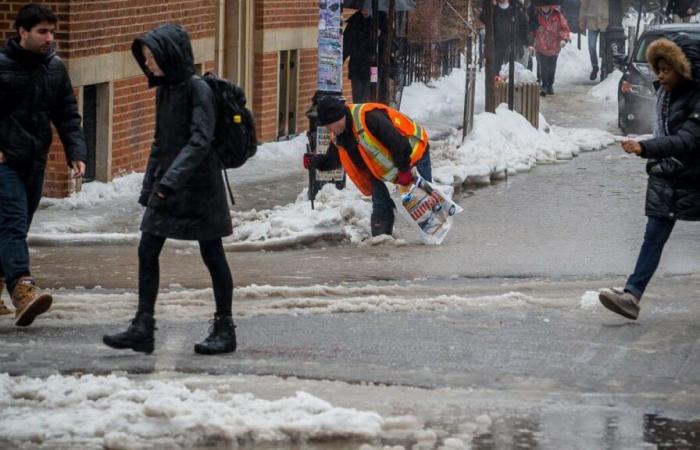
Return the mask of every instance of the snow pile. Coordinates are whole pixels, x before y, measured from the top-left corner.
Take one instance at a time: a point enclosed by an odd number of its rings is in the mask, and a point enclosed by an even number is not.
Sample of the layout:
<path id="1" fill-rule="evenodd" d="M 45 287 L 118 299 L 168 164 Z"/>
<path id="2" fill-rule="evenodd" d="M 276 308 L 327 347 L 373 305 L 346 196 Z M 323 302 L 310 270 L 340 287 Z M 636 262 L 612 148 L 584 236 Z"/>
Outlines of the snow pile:
<path id="1" fill-rule="evenodd" d="M 543 122 L 543 129 L 537 130 L 521 115 L 502 106 L 497 109 L 495 114 L 483 113 L 476 116 L 474 129 L 466 138 L 461 146 L 455 145 L 448 145 L 438 149 L 434 162 L 433 174 L 436 181 L 449 185 L 465 183 L 485 184 L 490 182 L 491 178 L 505 173 L 514 174 L 532 169 L 536 164 L 553 162 L 559 159 L 570 159 L 581 151 L 599 149 L 614 142 L 614 137 L 606 132 L 598 130 L 547 127 Z M 453 140 L 461 138 L 460 133 L 452 135 Z"/>
<path id="2" fill-rule="evenodd" d="M 232 393 L 230 387 L 196 389 L 178 381 L 137 381 L 112 375 L 101 377 L 89 375 L 78 378 L 55 375 L 45 379 L 21 377 L 15 378 L 0 373 L 0 440 L 17 445 L 31 443 L 50 447 L 69 444 L 78 448 L 134 449 L 141 448 L 188 448 L 216 443 L 234 445 L 260 443 L 322 441 L 337 439 L 371 439 L 381 435 L 383 420 L 377 413 L 335 407 L 325 401 L 304 392 L 297 392 L 295 396 L 269 401 L 244 393 Z"/>
<path id="3" fill-rule="evenodd" d="M 515 62 L 514 66 L 515 68 L 515 81 L 516 85 L 520 83 L 533 83 L 537 82 L 537 78 L 536 74 L 529 70 L 519 62 Z M 503 65 L 498 75 L 503 79 L 507 81 L 509 77 L 510 63 Z"/>
<path id="4" fill-rule="evenodd" d="M 555 85 L 570 84 L 590 84 L 589 76 L 591 69 L 590 54 L 588 50 L 588 43 L 586 35 L 581 37 L 581 50 L 578 49 L 577 44 L 578 37 L 572 35 L 572 42 L 568 43 L 561 51 L 557 61 L 557 69 L 555 77 Z"/>
<path id="5" fill-rule="evenodd" d="M 450 133 L 453 129 L 462 127 L 464 107 L 464 96 L 466 80 L 466 68 L 454 69 L 451 74 L 438 80 L 432 81 L 427 84 L 418 81 L 403 89 L 401 104 L 401 111 L 426 128 L 430 137 L 435 138 Z M 484 70 L 477 73 L 475 97 L 475 111 L 484 111 L 484 93 L 485 89 L 484 76 Z"/>
<path id="6" fill-rule="evenodd" d="M 602 100 L 606 103 L 606 106 L 617 108 L 618 91 L 618 87 L 623 74 L 623 73 L 616 69 L 610 76 L 606 77 L 606 79 L 589 90 L 587 94 L 591 97 Z"/>
<path id="7" fill-rule="evenodd" d="M 227 248 L 241 250 L 252 248 L 258 249 L 272 247 L 288 246 L 313 242 L 321 239 L 357 243 L 367 238 L 369 234 L 370 206 L 355 187 L 338 190 L 332 185 L 325 185 L 321 191 L 317 194 L 313 211 L 305 189 L 294 203 L 261 211 L 233 212 L 234 235 L 226 240 Z"/>
<path id="8" fill-rule="evenodd" d="M 238 186 L 254 182 L 274 180 L 286 175 L 303 172 L 302 156 L 306 151 L 306 146 L 308 142 L 307 135 L 304 133 L 288 141 L 271 142 L 260 145 L 255 156 L 239 168 L 227 170 L 232 186 Z"/>

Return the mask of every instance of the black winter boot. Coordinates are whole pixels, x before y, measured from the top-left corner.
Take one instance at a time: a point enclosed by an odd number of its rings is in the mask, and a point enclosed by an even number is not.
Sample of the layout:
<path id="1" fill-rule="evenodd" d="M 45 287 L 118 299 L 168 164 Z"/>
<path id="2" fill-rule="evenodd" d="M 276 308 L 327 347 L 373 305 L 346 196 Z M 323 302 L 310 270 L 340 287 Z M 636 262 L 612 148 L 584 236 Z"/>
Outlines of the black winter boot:
<path id="1" fill-rule="evenodd" d="M 153 352 L 154 348 L 154 340 L 155 320 L 151 314 L 145 313 L 141 313 L 134 318 L 126 331 L 121 333 L 103 336 L 103 342 L 108 346 L 117 349 L 131 349 L 137 352 L 141 352 L 149 354 Z"/>
<path id="2" fill-rule="evenodd" d="M 394 222 L 394 217 L 376 217 L 372 214 L 371 221 L 371 233 L 372 237 L 373 237 L 385 234 L 388 235 L 392 235 Z"/>
<path id="3" fill-rule="evenodd" d="M 216 354 L 234 352 L 237 346 L 235 330 L 235 326 L 231 316 L 215 316 L 215 318 L 211 321 L 212 325 L 209 330 L 209 336 L 202 342 L 195 344 L 194 349 L 196 353 L 209 355 Z"/>

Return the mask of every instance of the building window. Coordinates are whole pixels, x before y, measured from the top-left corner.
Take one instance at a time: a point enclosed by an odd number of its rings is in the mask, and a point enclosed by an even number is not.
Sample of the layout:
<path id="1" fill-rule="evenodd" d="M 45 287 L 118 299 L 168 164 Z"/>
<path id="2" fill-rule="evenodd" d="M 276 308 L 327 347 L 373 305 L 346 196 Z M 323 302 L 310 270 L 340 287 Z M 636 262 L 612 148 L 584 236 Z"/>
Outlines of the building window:
<path id="1" fill-rule="evenodd" d="M 83 129 L 85 136 L 87 147 L 87 158 L 85 174 L 82 181 L 85 183 L 94 181 L 96 177 L 96 151 L 97 129 L 97 90 L 95 85 L 91 85 L 83 87 Z"/>
<path id="2" fill-rule="evenodd" d="M 295 135 L 297 131 L 296 125 L 297 119 L 298 91 L 298 50 L 282 50 L 279 54 L 278 125 L 278 139 L 286 139 Z"/>
<path id="3" fill-rule="evenodd" d="M 97 180 L 105 182 L 111 180 L 111 131 L 113 99 L 113 90 L 112 83 L 102 83 L 91 85 L 87 85 L 82 88 L 82 106 L 83 126 L 88 152 L 85 175 L 82 181 L 87 182 Z"/>

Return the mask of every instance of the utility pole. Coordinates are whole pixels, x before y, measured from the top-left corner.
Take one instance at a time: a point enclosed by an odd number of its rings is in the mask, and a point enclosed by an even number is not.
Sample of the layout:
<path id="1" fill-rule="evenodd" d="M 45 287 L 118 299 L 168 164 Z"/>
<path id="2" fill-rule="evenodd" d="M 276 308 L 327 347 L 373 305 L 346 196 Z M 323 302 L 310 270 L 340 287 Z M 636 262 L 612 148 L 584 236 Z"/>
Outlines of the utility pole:
<path id="1" fill-rule="evenodd" d="M 372 54 L 372 60 L 370 78 L 370 97 L 373 102 L 377 102 L 378 98 L 378 46 L 379 4 L 379 0 L 372 0 L 370 45 Z"/>
<path id="2" fill-rule="evenodd" d="M 381 82 L 380 84 L 379 101 L 389 106 L 394 99 L 392 85 L 390 76 L 391 70 L 391 52 L 392 42 L 394 38 L 395 18 L 395 0 L 389 0 L 389 3 L 386 21 L 386 30 L 383 37 L 382 55 L 380 77 Z"/>
<path id="3" fill-rule="evenodd" d="M 495 48 L 493 24 L 493 6 L 492 1 L 488 0 L 484 2 L 483 16 L 485 19 L 485 76 L 486 83 L 485 88 L 485 108 L 486 112 L 494 113 L 496 108 L 495 99 L 495 72 L 494 68 L 495 52 Z"/>
<path id="4" fill-rule="evenodd" d="M 509 69 L 508 92 L 508 104 L 509 110 L 513 111 L 515 108 L 515 55 L 517 43 L 517 0 L 511 0 L 510 5 L 512 11 L 511 20 L 511 37 L 509 53 Z"/>

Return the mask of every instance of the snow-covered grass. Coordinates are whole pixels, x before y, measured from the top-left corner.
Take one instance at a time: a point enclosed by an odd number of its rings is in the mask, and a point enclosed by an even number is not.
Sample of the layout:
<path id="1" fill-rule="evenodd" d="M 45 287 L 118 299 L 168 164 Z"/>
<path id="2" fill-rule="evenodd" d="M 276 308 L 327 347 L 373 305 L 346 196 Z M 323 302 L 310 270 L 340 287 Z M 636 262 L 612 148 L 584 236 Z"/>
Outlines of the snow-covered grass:
<path id="1" fill-rule="evenodd" d="M 319 398 L 304 392 L 298 392 L 293 396 L 270 400 L 257 398 L 251 394 L 232 392 L 226 389 L 194 388 L 175 380 L 151 380 L 139 382 L 125 377 L 84 375 L 80 378 L 56 375 L 43 379 L 23 377 L 14 378 L 0 373 L 0 440 L 19 446 L 40 445 L 46 448 L 69 445 L 73 448 L 120 449 L 157 448 L 188 448 L 215 443 L 235 446 L 246 443 L 281 443 L 346 439 L 370 439 L 380 435 L 384 419 L 376 413 L 336 407 Z"/>

